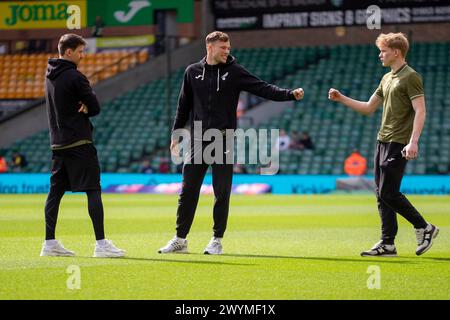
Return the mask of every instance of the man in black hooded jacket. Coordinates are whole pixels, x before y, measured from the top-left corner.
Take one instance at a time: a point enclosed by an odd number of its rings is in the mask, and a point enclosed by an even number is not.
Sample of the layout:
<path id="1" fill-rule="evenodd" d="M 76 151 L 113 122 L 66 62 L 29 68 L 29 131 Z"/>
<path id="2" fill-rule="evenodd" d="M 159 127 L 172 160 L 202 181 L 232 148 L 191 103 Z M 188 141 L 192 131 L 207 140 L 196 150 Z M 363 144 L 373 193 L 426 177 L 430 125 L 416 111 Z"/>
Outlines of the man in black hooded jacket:
<path id="1" fill-rule="evenodd" d="M 240 92 L 245 91 L 270 100 L 279 101 L 298 100 L 302 99 L 304 94 L 303 89 L 287 90 L 268 83 L 253 75 L 235 61 L 234 57 L 230 55 L 230 40 L 228 35 L 219 31 L 215 31 L 206 36 L 207 56 L 197 63 L 191 65 L 186 69 L 178 103 L 177 112 L 173 127 L 173 131 L 183 128 L 190 120 L 191 124 L 191 135 L 195 136 L 195 123 L 200 123 L 203 132 L 209 129 L 216 129 L 225 134 L 227 129 L 236 129 L 237 125 L 236 111 Z M 232 184 L 233 164 L 223 159 L 217 162 L 209 163 L 203 159 L 201 163 L 197 163 L 196 159 L 211 143 L 202 141 L 198 150 L 193 146 L 188 156 L 190 161 L 185 161 L 183 167 L 183 178 L 182 189 L 178 203 L 176 236 L 168 242 L 166 246 L 159 249 L 158 253 L 187 253 L 187 242 L 186 237 L 192 224 L 199 197 L 200 189 L 205 175 L 210 165 L 212 166 L 212 178 L 215 200 L 213 213 L 214 223 L 212 239 L 204 250 L 204 254 L 222 254 L 222 245 L 221 241 L 226 228 L 229 208 L 229 203 Z M 171 150 L 176 152 L 178 141 L 172 135 Z M 223 158 L 230 159 L 231 149 L 224 152 Z"/>
<path id="2" fill-rule="evenodd" d="M 88 211 L 93 223 L 96 240 L 94 252 L 94 257 L 124 257 L 125 251 L 119 249 L 109 240 L 105 239 L 104 232 L 104 217 L 100 183 L 100 168 L 97 156 L 97 152 L 93 144 L 93 126 L 88 118 L 100 114 L 100 104 L 86 77 L 76 69 L 83 56 L 83 52 L 87 42 L 81 37 L 74 34 L 64 34 L 58 42 L 59 59 L 49 59 L 47 69 L 45 91 L 47 111 L 50 133 L 50 140 L 52 152 L 52 173 L 50 181 L 50 189 L 45 206 L 46 238 L 41 251 L 41 256 L 73 256 L 75 252 L 65 249 L 61 242 L 55 239 L 55 232 L 60 202 L 66 191 L 81 192 L 86 192 L 88 200 Z"/>

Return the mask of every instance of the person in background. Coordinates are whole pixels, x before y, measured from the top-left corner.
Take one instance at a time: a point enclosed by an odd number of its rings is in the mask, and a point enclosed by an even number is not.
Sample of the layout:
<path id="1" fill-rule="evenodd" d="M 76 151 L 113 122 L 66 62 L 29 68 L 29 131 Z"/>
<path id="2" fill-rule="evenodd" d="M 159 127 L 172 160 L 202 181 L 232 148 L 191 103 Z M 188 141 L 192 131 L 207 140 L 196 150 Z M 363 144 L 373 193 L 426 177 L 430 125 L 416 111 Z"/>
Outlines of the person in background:
<path id="1" fill-rule="evenodd" d="M 354 149 L 351 155 L 345 160 L 344 165 L 344 169 L 345 173 L 351 176 L 360 176 L 365 174 L 367 169 L 367 161 L 365 157 L 363 157 L 357 149 Z"/>
<path id="2" fill-rule="evenodd" d="M 8 170 L 8 165 L 6 160 L 2 153 L 0 153 L 0 173 L 6 173 Z"/>
<path id="3" fill-rule="evenodd" d="M 24 155 L 17 152 L 14 152 L 12 156 L 11 167 L 12 167 L 12 171 L 17 172 L 21 172 L 27 165 L 27 161 Z"/>
<path id="4" fill-rule="evenodd" d="M 313 150 L 315 149 L 314 144 L 308 132 L 304 131 L 303 131 L 301 135 L 299 143 L 300 143 L 301 147 L 301 149 L 306 149 Z"/>
<path id="5" fill-rule="evenodd" d="M 279 151 L 284 151 L 289 149 L 291 142 L 291 140 L 289 136 L 284 129 L 281 129 L 279 134 L 278 141 L 278 147 Z"/>
<path id="6" fill-rule="evenodd" d="M 94 24 L 92 28 L 92 37 L 102 37 L 103 35 L 103 30 L 105 26 L 105 24 L 100 16 L 96 16 L 96 18 Z"/>
<path id="7" fill-rule="evenodd" d="M 240 174 L 247 174 L 247 170 L 245 166 L 246 165 L 240 164 L 235 164 L 233 168 L 233 173 Z"/>
<path id="8" fill-rule="evenodd" d="M 140 170 L 138 170 L 142 173 L 149 174 L 154 172 L 154 168 L 151 165 L 150 160 L 146 158 L 146 159 L 143 160 L 140 166 Z"/>
<path id="9" fill-rule="evenodd" d="M 302 146 L 300 142 L 301 137 L 300 136 L 299 132 L 297 130 L 293 130 L 291 133 L 290 138 L 290 144 L 289 148 L 295 150 L 301 150 Z"/>
<path id="10" fill-rule="evenodd" d="M 162 158 L 159 167 L 159 173 L 170 173 L 170 167 L 169 160 L 166 158 Z"/>

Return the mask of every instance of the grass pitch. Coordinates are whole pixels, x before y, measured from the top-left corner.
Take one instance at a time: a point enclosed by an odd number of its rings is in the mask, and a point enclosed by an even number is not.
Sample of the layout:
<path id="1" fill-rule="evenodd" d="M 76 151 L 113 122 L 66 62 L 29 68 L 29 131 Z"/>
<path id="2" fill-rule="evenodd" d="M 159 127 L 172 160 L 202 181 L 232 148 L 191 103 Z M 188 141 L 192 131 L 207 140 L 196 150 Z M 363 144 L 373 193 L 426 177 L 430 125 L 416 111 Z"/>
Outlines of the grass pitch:
<path id="1" fill-rule="evenodd" d="M 80 194 L 67 194 L 62 200 L 56 236 L 66 247 L 76 252 L 77 256 L 68 258 L 39 257 L 45 227 L 43 211 L 46 195 L 0 195 L 0 299 L 218 299 L 250 299 L 254 300 L 275 299 L 297 300 L 304 299 L 450 299 L 450 196 L 410 196 L 409 198 L 428 221 L 440 227 L 440 233 L 430 251 L 419 257 L 415 256 L 415 236 L 411 225 L 399 216 L 399 231 L 396 242 L 399 258 L 363 258 L 359 256 L 360 251 L 370 248 L 379 238 L 380 225 L 374 195 L 276 196 L 232 196 L 228 227 L 224 240 L 224 256 L 202 255 L 203 250 L 211 237 L 213 197 L 201 196 L 193 226 L 188 237 L 190 255 L 160 255 L 156 251 L 174 236 L 177 196 L 135 195 L 104 195 L 106 236 L 119 247 L 127 250 L 127 257 L 122 259 L 92 259 L 94 244 L 93 230 L 87 211 L 86 195 Z M 71 270 L 68 266 L 76 266 L 80 272 L 80 289 L 70 289 Z"/>

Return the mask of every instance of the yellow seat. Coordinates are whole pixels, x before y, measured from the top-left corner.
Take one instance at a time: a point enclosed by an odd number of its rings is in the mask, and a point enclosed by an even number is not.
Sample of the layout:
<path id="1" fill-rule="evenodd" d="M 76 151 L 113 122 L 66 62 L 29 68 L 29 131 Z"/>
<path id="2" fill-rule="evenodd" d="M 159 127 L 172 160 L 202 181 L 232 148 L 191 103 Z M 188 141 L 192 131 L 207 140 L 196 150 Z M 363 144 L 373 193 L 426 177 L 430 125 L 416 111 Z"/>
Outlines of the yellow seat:
<path id="1" fill-rule="evenodd" d="M 146 50 L 141 50 L 138 55 L 139 57 L 139 62 L 142 63 L 146 62 L 148 59 L 148 51 Z"/>

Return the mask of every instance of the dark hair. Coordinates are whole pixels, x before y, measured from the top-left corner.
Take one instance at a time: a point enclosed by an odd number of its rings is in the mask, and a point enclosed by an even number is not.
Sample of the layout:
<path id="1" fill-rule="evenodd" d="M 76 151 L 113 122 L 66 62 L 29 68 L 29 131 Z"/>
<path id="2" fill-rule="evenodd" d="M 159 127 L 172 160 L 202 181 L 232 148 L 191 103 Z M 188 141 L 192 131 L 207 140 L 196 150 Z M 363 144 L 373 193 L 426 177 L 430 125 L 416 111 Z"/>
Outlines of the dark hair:
<path id="1" fill-rule="evenodd" d="M 75 34 L 64 34 L 60 39 L 58 43 L 58 49 L 59 53 L 61 56 L 65 54 L 66 50 L 69 49 L 75 50 L 76 49 L 80 46 L 84 46 L 87 44 L 85 40 L 80 36 Z"/>
<path id="2" fill-rule="evenodd" d="M 206 42 L 206 44 L 212 43 L 218 41 L 226 42 L 229 41 L 229 37 L 226 33 L 219 31 L 214 31 L 207 35 L 205 40 Z"/>

